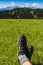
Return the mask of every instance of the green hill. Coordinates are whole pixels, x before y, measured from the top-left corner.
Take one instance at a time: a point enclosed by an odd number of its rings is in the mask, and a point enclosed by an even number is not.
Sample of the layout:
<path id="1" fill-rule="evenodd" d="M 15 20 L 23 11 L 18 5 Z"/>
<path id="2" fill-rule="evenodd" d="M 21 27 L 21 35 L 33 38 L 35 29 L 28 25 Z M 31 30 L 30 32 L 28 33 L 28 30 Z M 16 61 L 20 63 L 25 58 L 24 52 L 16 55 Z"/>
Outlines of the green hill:
<path id="1" fill-rule="evenodd" d="M 25 8 L 15 8 L 17 9 L 3 11 L 0 11 L 0 18 L 1 18 L 4 19 L 2 18 L 8 19 L 12 18 L 13 19 L 43 19 L 43 9 L 37 9 Z"/>

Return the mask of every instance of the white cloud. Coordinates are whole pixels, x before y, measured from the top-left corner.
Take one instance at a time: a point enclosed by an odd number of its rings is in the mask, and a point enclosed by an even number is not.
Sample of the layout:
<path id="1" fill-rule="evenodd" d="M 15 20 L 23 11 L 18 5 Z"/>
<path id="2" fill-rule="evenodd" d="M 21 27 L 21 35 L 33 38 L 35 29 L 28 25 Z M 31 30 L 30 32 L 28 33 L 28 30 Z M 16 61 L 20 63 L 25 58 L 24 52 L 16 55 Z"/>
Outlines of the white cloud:
<path id="1" fill-rule="evenodd" d="M 38 8 L 43 8 L 43 4 L 41 3 L 42 4 L 38 3 L 34 2 L 35 3 L 27 3 L 29 2 L 25 3 L 16 3 L 13 1 L 9 3 L 3 3 L 3 6 L 1 2 L 0 4 L 0 8 L 5 8 L 10 6 L 14 6 L 23 7 L 30 7 L 33 8 L 31 7 Z M 5 7 L 5 5 L 6 5 L 6 6 Z"/>
<path id="2" fill-rule="evenodd" d="M 17 5 L 20 7 L 29 7 L 29 3 L 22 3 Z"/>
<path id="3" fill-rule="evenodd" d="M 39 5 L 38 3 L 34 3 L 33 2 L 32 7 L 37 7 L 38 9 Z"/>
<path id="4" fill-rule="evenodd" d="M 11 5 L 14 6 L 15 6 L 15 3 L 12 1 Z"/>
<path id="5" fill-rule="evenodd" d="M 25 7 L 29 7 L 29 3 L 26 3 Z"/>

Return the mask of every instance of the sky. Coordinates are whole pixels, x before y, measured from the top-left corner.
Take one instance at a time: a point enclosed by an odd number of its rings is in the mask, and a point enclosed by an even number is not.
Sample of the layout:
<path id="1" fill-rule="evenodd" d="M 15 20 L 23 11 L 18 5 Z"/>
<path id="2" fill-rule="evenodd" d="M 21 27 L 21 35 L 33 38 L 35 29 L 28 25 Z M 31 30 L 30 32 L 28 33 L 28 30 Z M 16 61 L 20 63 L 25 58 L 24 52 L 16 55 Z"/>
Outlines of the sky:
<path id="1" fill-rule="evenodd" d="M 35 7 L 39 8 L 43 8 L 43 0 L 0 0 L 0 8 L 5 8 L 10 6 L 14 6 L 23 7 L 34 7 L 37 8 Z"/>

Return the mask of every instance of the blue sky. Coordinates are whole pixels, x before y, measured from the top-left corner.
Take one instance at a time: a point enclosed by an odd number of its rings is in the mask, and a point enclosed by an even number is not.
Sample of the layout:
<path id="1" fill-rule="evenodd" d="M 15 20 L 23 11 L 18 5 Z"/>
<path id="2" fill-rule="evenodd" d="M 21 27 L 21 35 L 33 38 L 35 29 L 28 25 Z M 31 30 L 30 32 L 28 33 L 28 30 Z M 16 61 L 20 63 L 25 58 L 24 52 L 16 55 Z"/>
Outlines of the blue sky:
<path id="1" fill-rule="evenodd" d="M 32 7 L 43 8 L 43 0 L 0 0 L 0 8 L 4 8 L 10 6 L 16 6 L 16 5 L 20 7 Z"/>

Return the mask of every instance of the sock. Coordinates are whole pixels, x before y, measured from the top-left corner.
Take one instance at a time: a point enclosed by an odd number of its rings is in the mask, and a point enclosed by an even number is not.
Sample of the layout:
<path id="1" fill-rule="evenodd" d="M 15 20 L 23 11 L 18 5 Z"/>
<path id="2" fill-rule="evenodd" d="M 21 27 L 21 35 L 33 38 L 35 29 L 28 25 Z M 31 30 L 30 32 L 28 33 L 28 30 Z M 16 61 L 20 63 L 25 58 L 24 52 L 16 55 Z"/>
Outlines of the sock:
<path id="1" fill-rule="evenodd" d="M 19 55 L 19 60 L 21 64 L 22 65 L 24 65 L 22 64 L 26 61 L 30 61 L 29 60 L 25 54 L 21 55 Z"/>

